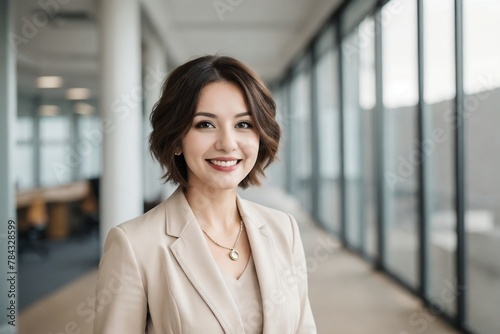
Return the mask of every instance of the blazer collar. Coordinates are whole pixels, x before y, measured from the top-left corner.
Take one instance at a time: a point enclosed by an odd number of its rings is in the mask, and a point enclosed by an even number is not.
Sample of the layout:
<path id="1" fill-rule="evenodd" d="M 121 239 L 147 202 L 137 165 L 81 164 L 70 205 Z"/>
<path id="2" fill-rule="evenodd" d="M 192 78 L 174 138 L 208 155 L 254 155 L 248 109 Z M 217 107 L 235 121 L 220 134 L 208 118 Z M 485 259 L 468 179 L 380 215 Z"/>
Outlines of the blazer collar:
<path id="1" fill-rule="evenodd" d="M 195 216 L 188 202 L 184 195 L 182 188 L 178 187 L 174 193 L 169 197 L 165 203 L 165 228 L 166 234 L 176 237 L 180 236 L 187 225 L 196 220 Z M 250 223 L 260 230 L 265 224 L 265 220 L 256 212 L 251 203 L 237 195 L 237 203 L 239 211 L 245 223 Z"/>
<path id="2" fill-rule="evenodd" d="M 281 314 L 282 298 L 282 285 L 280 279 L 280 269 L 277 257 L 276 247 L 271 233 L 267 224 L 258 212 L 257 207 L 250 202 L 243 200 L 238 197 L 239 210 L 244 222 L 250 245 L 260 287 L 263 307 L 263 334 L 278 333 L 279 322 Z"/>
<path id="3" fill-rule="evenodd" d="M 226 333 L 238 333 L 243 332 L 243 326 L 238 309 L 224 282 L 217 264 L 211 254 L 205 239 L 194 214 L 184 195 L 183 190 L 179 187 L 165 203 L 165 214 L 166 234 L 179 238 L 171 244 L 170 248 L 185 274 L 217 318 Z M 265 307 L 263 333 L 275 333 L 278 327 L 281 310 L 281 287 L 278 262 L 276 256 L 275 245 L 265 220 L 259 213 L 254 204 L 237 196 L 237 204 L 247 232 L 261 291 L 262 301 Z"/>
<path id="4" fill-rule="evenodd" d="M 192 210 L 184 195 L 182 188 L 178 187 L 174 193 L 169 197 L 165 203 L 165 230 L 166 234 L 176 237 L 180 236 L 185 228 L 193 221 L 197 221 Z"/>

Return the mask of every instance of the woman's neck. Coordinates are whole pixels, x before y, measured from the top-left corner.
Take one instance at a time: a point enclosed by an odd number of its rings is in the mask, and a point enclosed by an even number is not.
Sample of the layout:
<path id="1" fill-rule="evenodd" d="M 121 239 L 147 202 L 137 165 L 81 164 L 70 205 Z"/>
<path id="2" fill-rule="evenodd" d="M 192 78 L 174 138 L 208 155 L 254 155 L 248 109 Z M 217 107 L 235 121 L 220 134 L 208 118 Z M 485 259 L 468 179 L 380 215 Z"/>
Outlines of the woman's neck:
<path id="1" fill-rule="evenodd" d="M 234 229 L 235 224 L 241 220 L 236 201 L 237 193 L 237 189 L 219 190 L 208 190 L 204 191 L 194 187 L 190 187 L 184 191 L 185 196 L 195 215 L 202 228 L 214 230 L 221 232 Z"/>

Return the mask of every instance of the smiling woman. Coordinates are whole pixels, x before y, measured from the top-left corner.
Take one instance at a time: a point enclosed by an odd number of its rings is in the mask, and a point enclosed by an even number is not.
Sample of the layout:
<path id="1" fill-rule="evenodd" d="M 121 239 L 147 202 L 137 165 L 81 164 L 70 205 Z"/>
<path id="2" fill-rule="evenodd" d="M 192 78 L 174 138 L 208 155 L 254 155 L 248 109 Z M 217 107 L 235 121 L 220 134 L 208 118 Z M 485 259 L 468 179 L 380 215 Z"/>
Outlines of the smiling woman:
<path id="1" fill-rule="evenodd" d="M 229 57 L 206 56 L 191 61 L 174 70 L 165 82 L 162 95 L 155 107 L 151 116 L 151 122 L 154 130 L 150 137 L 150 147 L 152 152 L 158 160 L 166 169 L 165 177 L 167 181 L 174 181 L 184 187 L 188 186 L 187 182 L 188 172 L 185 159 L 174 154 L 182 145 L 181 141 L 194 125 L 194 121 L 200 121 L 200 115 L 206 120 L 215 119 L 218 114 L 216 110 L 202 108 L 213 108 L 227 97 L 233 97 L 233 101 L 225 103 L 225 107 L 231 107 L 232 102 L 239 109 L 233 113 L 245 113 L 260 139 L 258 155 L 255 167 L 241 182 L 240 187 L 259 184 L 258 175 L 264 175 L 264 169 L 274 161 L 278 148 L 281 130 L 275 119 L 276 113 L 276 105 L 269 91 L 253 71 L 239 61 Z M 201 100 L 211 106 L 200 105 Z M 221 91 L 227 91 L 220 96 L 216 95 Z M 199 124 L 203 127 L 209 124 Z"/>
<path id="2" fill-rule="evenodd" d="M 163 203 L 141 216 L 111 229 L 107 237 L 98 280 L 94 333 L 317 333 L 308 298 L 306 263 L 297 224 L 291 215 L 241 199 L 236 189 L 258 184 L 265 168 L 274 161 L 279 144 L 280 128 L 276 121 L 276 107 L 271 94 L 259 78 L 242 63 L 230 57 L 206 56 L 191 61 L 179 67 L 170 74 L 164 85 L 161 98 L 155 106 L 151 118 L 150 150 L 165 169 L 164 179 L 180 185 L 177 191 Z"/>
<path id="3" fill-rule="evenodd" d="M 216 82 L 206 86 L 201 93 L 192 126 L 182 140 L 181 150 L 188 167 L 188 186 L 202 189 L 206 185 L 221 188 L 237 188 L 239 184 L 251 171 L 256 163 L 259 147 L 259 134 L 252 124 L 254 123 L 251 113 L 247 112 L 247 106 L 243 95 L 238 87 L 230 83 Z"/>

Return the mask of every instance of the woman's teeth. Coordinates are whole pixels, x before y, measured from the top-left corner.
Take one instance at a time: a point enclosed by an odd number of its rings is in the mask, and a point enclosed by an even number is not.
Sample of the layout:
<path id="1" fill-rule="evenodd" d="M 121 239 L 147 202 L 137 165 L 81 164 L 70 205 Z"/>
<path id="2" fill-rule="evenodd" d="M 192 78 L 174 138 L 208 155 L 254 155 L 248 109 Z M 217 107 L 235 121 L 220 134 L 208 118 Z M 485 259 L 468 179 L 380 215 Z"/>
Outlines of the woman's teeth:
<path id="1" fill-rule="evenodd" d="M 237 160 L 227 161 L 210 160 L 211 163 L 218 166 L 225 167 L 230 167 L 236 165 L 238 161 Z"/>

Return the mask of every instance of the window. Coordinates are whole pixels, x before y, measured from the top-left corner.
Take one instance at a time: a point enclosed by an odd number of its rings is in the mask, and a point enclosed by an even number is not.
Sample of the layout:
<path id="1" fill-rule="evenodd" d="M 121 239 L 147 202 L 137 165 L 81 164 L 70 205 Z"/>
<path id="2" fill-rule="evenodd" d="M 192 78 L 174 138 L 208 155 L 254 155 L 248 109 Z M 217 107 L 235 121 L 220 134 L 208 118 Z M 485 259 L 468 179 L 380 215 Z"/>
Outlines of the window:
<path id="1" fill-rule="evenodd" d="M 360 90 L 359 92 L 360 69 L 359 65 L 360 61 L 360 50 L 359 37 L 356 29 L 342 42 L 343 68 L 343 90 L 344 136 L 345 168 L 346 216 L 346 237 L 350 246 L 360 249 L 363 230 L 361 213 L 363 205 L 362 201 L 361 156 L 361 114 L 359 102 Z"/>
<path id="2" fill-rule="evenodd" d="M 399 11 L 390 11 L 391 2 L 382 8 L 383 16 L 391 18 L 389 24 L 382 24 L 383 86 L 384 124 L 383 142 L 386 154 L 384 158 L 386 167 L 384 174 L 386 193 L 385 231 L 386 249 L 386 264 L 389 269 L 413 287 L 417 287 L 417 252 L 418 248 L 417 225 L 417 184 L 418 153 L 415 143 L 417 138 L 416 127 L 416 104 L 418 100 L 417 61 L 416 0 L 405 0 L 399 2 Z"/>
<path id="3" fill-rule="evenodd" d="M 464 114 L 466 139 L 465 143 L 466 155 L 467 206 L 465 219 L 466 223 L 467 260 L 467 323 L 477 333 L 500 333 L 500 323 L 497 318 L 500 305 L 500 237 L 500 169 L 500 115 L 498 107 L 500 103 L 500 41 L 497 36 L 500 29 L 500 2 L 492 0 L 464 0 L 464 89 L 465 93 Z"/>
<path id="4" fill-rule="evenodd" d="M 457 254 L 455 129 L 456 96 L 464 93 L 464 116 L 461 120 L 465 131 L 465 173 L 467 205 L 465 209 L 466 257 L 460 260 L 467 270 L 465 330 L 477 333 L 498 333 L 500 328 L 496 315 L 500 305 L 500 245 L 500 134 L 498 130 L 500 124 L 500 41 L 497 37 L 500 27 L 500 2 L 493 0 L 463 0 L 463 25 L 464 92 L 456 92 L 455 0 L 383 0 L 379 24 L 370 16 L 376 1 L 352 0 L 335 15 L 335 22 L 321 31 L 314 50 L 317 58 L 314 69 L 315 105 L 317 109 L 317 133 L 311 133 L 309 77 L 303 62 L 291 70 L 293 75 L 287 84 L 292 115 L 290 119 L 292 156 L 287 162 L 293 173 L 295 195 L 310 208 L 311 180 L 318 180 L 318 212 L 313 213 L 331 231 L 340 232 L 340 203 L 345 204 L 345 238 L 344 242 L 362 254 L 375 258 L 381 250 L 383 268 L 417 294 L 421 285 L 425 288 L 425 300 L 432 302 L 431 315 L 445 314 L 458 321 L 456 312 L 459 289 L 456 276 Z M 417 17 L 417 4 L 423 5 L 423 91 L 419 91 Z M 318 157 L 311 156 L 311 135 L 318 136 Z M 422 115 L 423 143 L 419 142 L 419 119 Z M 341 198 L 340 177 L 345 180 L 345 198 Z M 427 245 L 420 245 L 420 232 L 426 232 Z M 341 28 L 339 46 L 335 42 L 336 28 Z M 424 188 L 419 190 L 419 176 L 422 171 Z M 310 161 L 318 161 L 318 175 L 313 175 L 316 171 Z M 426 263 L 419 263 L 420 251 L 425 255 Z M 419 98 L 423 101 L 422 114 L 418 114 Z M 420 217 L 424 218 L 425 229 L 419 229 Z M 375 25 L 380 24 L 381 34 L 376 34 Z M 344 161 L 340 161 L 340 147 L 344 152 Z M 377 246 L 377 236 L 381 236 L 383 244 Z M 427 212 L 418 212 L 424 203 Z M 420 203 L 420 190 L 426 202 Z M 374 84 L 381 81 L 381 92 Z M 341 109 L 344 123 L 339 124 Z M 423 155 L 427 163 L 422 167 Z M 346 173 L 340 175 L 341 166 Z M 378 60 L 375 50 L 381 53 Z M 376 224 L 379 217 L 385 220 Z M 345 136 L 340 138 L 340 128 Z M 343 67 L 340 77 L 339 64 Z"/>
<path id="5" fill-rule="evenodd" d="M 373 17 L 368 17 L 360 25 L 357 31 L 359 44 L 359 107 L 361 118 L 360 130 L 361 129 L 360 147 L 361 173 L 362 190 L 360 196 L 362 205 L 361 209 L 362 229 L 362 246 L 365 253 L 372 257 L 376 254 L 376 158 L 377 160 L 375 143 L 376 130 L 375 107 L 376 96 L 375 85 L 375 23 Z"/>
<path id="6" fill-rule="evenodd" d="M 101 154 L 103 137 L 102 126 L 100 120 L 97 116 L 80 116 L 78 119 L 78 140 L 76 146 L 76 151 L 79 157 L 79 171 L 80 169 L 79 178 L 86 179 L 95 178 L 99 176 L 101 172 Z"/>
<path id="7" fill-rule="evenodd" d="M 319 217 L 322 223 L 332 230 L 338 233 L 340 226 L 340 163 L 339 110 L 338 63 L 338 50 L 330 48 L 326 53 L 322 54 L 318 60 L 315 68 L 317 81 L 316 85 L 317 89 L 316 97 L 317 99 L 318 117 L 319 155 L 319 203 L 318 207 L 319 211 Z M 328 35 L 333 40 L 333 36 Z"/>
<path id="8" fill-rule="evenodd" d="M 427 266 L 429 282 L 428 297 L 433 303 L 436 309 L 454 316 L 456 309 L 456 298 L 454 294 L 456 289 L 456 270 L 455 266 L 456 242 L 456 217 L 454 199 L 455 186 L 454 175 L 454 129 L 453 123 L 455 88 L 454 4 L 454 0 L 444 0 L 440 1 L 424 0 L 424 93 L 426 126 L 426 138 L 420 150 L 427 157 L 429 166 L 427 180 L 428 196 L 427 200 L 429 216 L 428 225 L 429 236 L 428 245 L 429 262 Z"/>
<path id="9" fill-rule="evenodd" d="M 16 187 L 19 189 L 29 189 L 35 187 L 34 162 L 34 131 L 33 118 L 29 116 L 19 116 L 17 119 L 17 144 L 15 156 L 16 160 Z"/>
<path id="10" fill-rule="evenodd" d="M 312 207 L 311 199 L 312 163 L 312 158 L 311 149 L 312 145 L 311 138 L 311 113 L 310 74 L 304 62 L 302 68 L 293 79 L 291 83 L 291 118 L 289 123 L 292 128 L 292 137 L 288 139 L 291 146 L 292 157 L 294 190 L 306 210 L 311 211 Z"/>
<path id="11" fill-rule="evenodd" d="M 41 186 L 53 186 L 70 182 L 73 178 L 78 161 L 69 144 L 70 138 L 70 126 L 69 117 L 65 116 L 45 116 L 40 118 L 40 178 Z"/>

